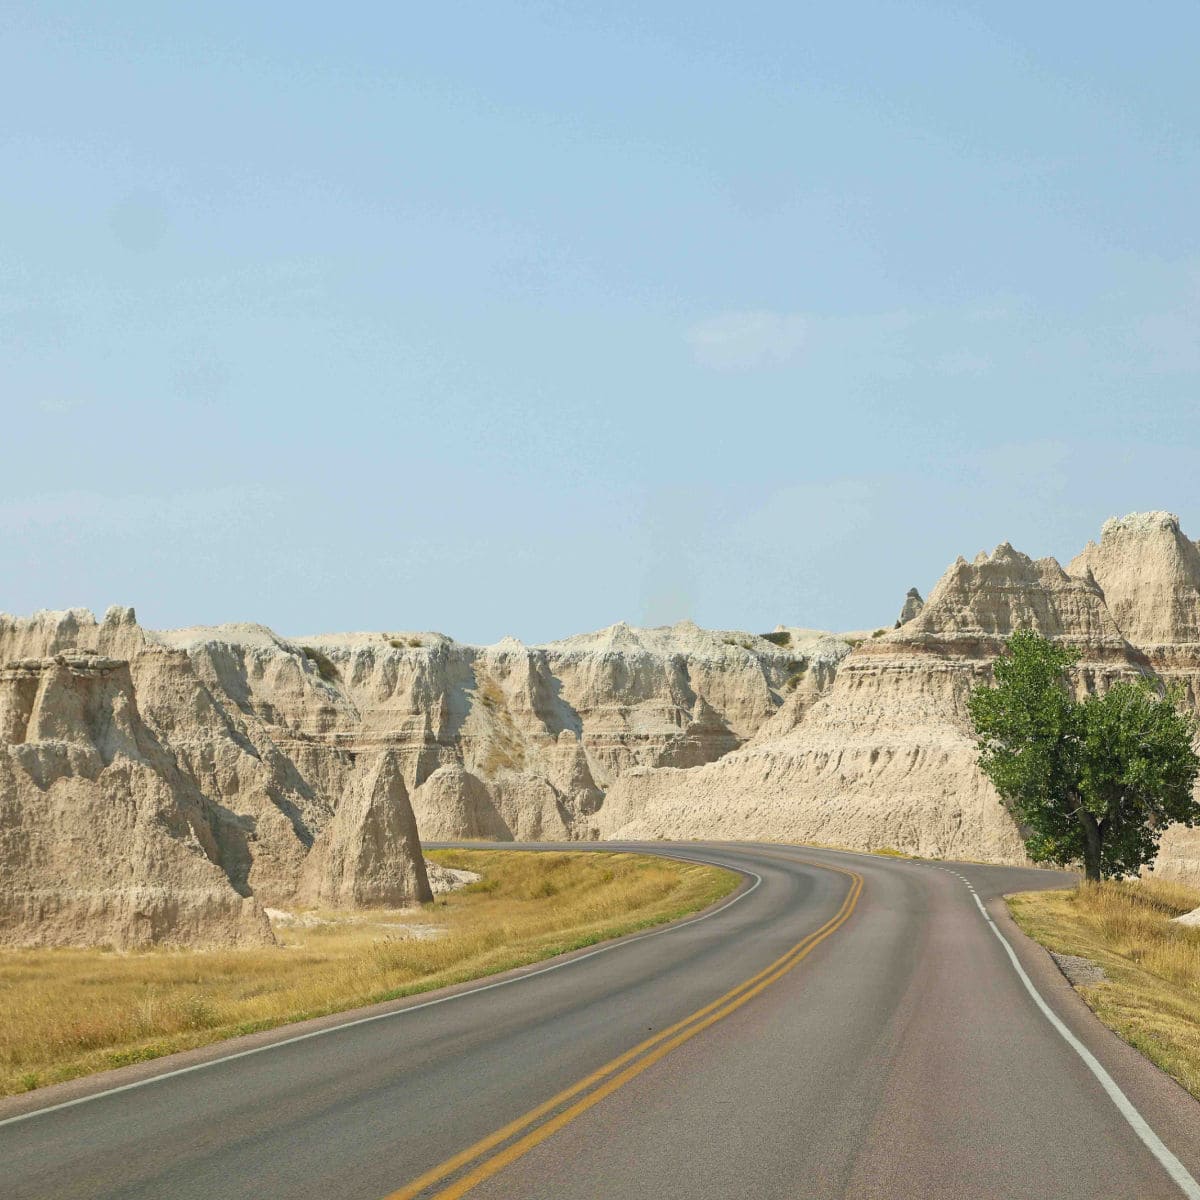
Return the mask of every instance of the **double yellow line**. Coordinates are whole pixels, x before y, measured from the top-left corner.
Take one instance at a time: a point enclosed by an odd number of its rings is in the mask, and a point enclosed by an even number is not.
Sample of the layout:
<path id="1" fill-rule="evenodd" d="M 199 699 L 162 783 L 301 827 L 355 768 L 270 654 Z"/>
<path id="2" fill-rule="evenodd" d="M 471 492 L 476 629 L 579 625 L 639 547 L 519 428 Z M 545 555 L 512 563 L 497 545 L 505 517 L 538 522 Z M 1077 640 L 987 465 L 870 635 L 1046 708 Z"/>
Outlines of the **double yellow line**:
<path id="1" fill-rule="evenodd" d="M 435 1194 L 430 1200 L 456 1200 L 512 1163 L 653 1065 L 679 1046 L 731 1014 L 789 972 L 817 946 L 849 919 L 862 892 L 863 880 L 856 872 L 827 864 L 787 858 L 791 861 L 850 876 L 851 884 L 839 910 L 829 921 L 794 945 L 785 954 L 714 1001 L 610 1061 L 596 1071 L 385 1197 L 384 1200 L 411 1200 L 481 1158 L 473 1168 Z M 574 1098 L 574 1103 L 555 1112 Z M 551 1113 L 550 1119 L 536 1124 Z M 490 1156 L 488 1152 L 505 1147 Z"/>

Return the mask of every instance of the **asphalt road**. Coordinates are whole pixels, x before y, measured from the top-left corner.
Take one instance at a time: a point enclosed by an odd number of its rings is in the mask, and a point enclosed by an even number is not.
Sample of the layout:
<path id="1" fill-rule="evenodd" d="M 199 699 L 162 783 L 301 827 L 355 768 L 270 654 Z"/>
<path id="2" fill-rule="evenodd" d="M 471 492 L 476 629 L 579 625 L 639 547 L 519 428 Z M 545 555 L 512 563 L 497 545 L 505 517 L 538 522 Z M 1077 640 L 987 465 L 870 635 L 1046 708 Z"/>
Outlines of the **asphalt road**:
<path id="1" fill-rule="evenodd" d="M 781 846 L 655 844 L 649 849 L 721 863 L 747 873 L 748 884 L 732 903 L 709 915 L 438 1001 L 416 997 L 387 1016 L 260 1048 L 270 1037 L 189 1056 L 182 1065 L 173 1060 L 0 1105 L 0 1194 L 8 1200 L 63 1198 L 399 1200 L 416 1196 L 574 1200 L 616 1197 L 915 1198 L 1146 1200 L 1189 1195 L 1188 1173 L 1200 1178 L 1200 1105 L 1097 1024 L 1042 951 L 1021 939 L 994 896 L 1063 882 L 1050 872 L 898 860 Z M 1009 940 L 1028 979 L 1061 1028 L 1040 1007 L 996 932 Z M 1074 1037 L 1112 1084 L 1107 1088 L 1068 1039 Z M 69 1105 L 22 1115 L 23 1108 L 52 1101 Z"/>

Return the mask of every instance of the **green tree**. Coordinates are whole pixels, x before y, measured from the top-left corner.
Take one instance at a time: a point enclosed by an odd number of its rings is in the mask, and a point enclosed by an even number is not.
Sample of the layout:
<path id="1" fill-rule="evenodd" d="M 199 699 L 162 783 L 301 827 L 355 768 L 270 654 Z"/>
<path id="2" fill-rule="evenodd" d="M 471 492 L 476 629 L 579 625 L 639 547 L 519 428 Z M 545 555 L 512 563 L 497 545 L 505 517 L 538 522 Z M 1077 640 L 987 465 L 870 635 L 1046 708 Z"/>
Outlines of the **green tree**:
<path id="1" fill-rule="evenodd" d="M 1180 709 L 1178 695 L 1157 690 L 1149 680 L 1118 683 L 1103 694 L 1075 701 L 1066 675 L 1078 656 L 1030 631 L 1018 631 L 1008 640 L 1007 652 L 994 663 L 995 687 L 981 685 L 972 690 L 967 704 L 978 740 L 980 765 L 1019 822 L 1031 859 L 1062 864 L 1083 860 L 1087 880 L 1132 874 L 1154 861 L 1162 831 L 1169 823 L 1199 824 L 1200 809 L 1192 793 L 1200 763 L 1193 749 L 1196 721 Z"/>

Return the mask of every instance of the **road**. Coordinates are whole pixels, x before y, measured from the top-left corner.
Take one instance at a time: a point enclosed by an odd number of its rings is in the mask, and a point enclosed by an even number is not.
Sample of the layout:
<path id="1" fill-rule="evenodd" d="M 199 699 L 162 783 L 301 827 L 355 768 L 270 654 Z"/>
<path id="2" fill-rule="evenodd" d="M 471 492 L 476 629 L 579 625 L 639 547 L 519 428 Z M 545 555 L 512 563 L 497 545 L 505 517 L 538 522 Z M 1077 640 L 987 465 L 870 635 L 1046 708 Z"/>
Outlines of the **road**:
<path id="1" fill-rule="evenodd" d="M 1200 1105 L 1097 1024 L 1043 953 L 1020 937 L 1004 914 L 1001 893 L 1062 884 L 1063 876 L 1031 870 L 908 861 L 775 845 L 656 843 L 646 849 L 723 864 L 746 874 L 744 888 L 719 911 L 440 999 L 414 998 L 381 1017 L 308 1035 L 229 1055 L 230 1046 L 166 1064 L 146 1066 L 0 1106 L 0 1193 L 8 1200 L 106 1198 L 126 1200 L 379 1200 L 461 1196 L 594 1200 L 608 1197 L 895 1198 L 1150 1200 L 1191 1195 L 1188 1175 L 1200 1177 Z M 22 1115 L 22 1107 L 65 1100 L 66 1106 Z M 1111 1079 L 1109 1091 L 1070 1039 Z M 1027 983 L 997 933 L 1012 943 Z M 1029 988 L 1063 1026 L 1056 1028 Z"/>

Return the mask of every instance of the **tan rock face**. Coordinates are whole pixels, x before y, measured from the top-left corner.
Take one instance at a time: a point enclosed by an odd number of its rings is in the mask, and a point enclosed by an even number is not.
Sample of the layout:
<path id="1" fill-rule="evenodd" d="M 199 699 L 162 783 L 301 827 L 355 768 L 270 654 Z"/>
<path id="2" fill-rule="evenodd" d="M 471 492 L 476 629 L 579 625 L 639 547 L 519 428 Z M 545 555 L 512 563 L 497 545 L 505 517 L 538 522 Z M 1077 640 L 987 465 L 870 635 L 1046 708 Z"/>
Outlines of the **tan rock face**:
<path id="1" fill-rule="evenodd" d="M 749 634 L 713 633 L 688 623 L 647 631 L 622 625 L 543 646 L 527 647 L 511 638 L 489 648 L 463 645 L 437 634 L 344 634 L 297 639 L 326 660 L 332 707 L 317 711 L 281 697 L 284 680 L 250 670 L 250 705 L 291 732 L 273 734 L 293 759 L 312 759 L 334 747 L 357 753 L 390 745 L 399 755 L 423 836 L 437 838 L 589 837 L 606 788 L 626 768 L 668 762 L 707 763 L 741 744 L 777 712 L 792 674 L 804 663 L 803 652 Z M 826 652 L 830 667 L 812 671 L 811 691 L 831 676 L 833 658 Z"/>
<path id="2" fill-rule="evenodd" d="M 1006 544 L 970 563 L 961 558 L 948 569 L 921 610 L 891 634 L 866 640 L 841 662 L 831 686 L 789 722 L 786 706 L 749 746 L 693 771 L 642 770 L 625 773 L 608 795 L 597 819 L 601 836 L 765 837 L 1004 862 L 1023 862 L 1024 849 L 1015 826 L 979 769 L 965 702 L 971 686 L 989 676 L 991 662 L 1013 630 L 1027 627 L 1073 646 L 1081 653 L 1075 679 L 1081 692 L 1149 671 L 1181 683 L 1194 705 L 1200 692 L 1200 555 L 1169 514 L 1154 513 L 1107 522 L 1099 546 L 1092 544 L 1065 572 L 1054 559 L 1032 560 Z M 1164 837 L 1155 872 L 1200 883 L 1200 832 L 1173 827 Z"/>
<path id="3" fill-rule="evenodd" d="M 800 649 L 751 635 L 702 631 L 687 621 L 670 629 L 638 630 L 623 625 L 539 648 L 509 639 L 493 647 L 467 647 L 438 634 L 350 634 L 286 640 L 260 625 L 234 625 L 155 632 L 141 628 L 131 609 L 113 608 L 99 624 L 84 610 L 0 619 L 0 663 L 14 663 L 0 691 L 0 738 L 17 765 L 5 779 L 3 800 L 25 832 L 10 840 L 10 940 L 233 940 L 231 917 L 217 917 L 211 897 L 188 908 L 163 901 L 146 933 L 110 898 L 103 921 L 64 901 L 54 935 L 23 896 L 80 892 L 63 872 L 42 872 L 31 847 L 54 842 L 53 823 L 35 793 L 45 777 L 77 799 L 79 829 L 106 819 L 105 798 L 119 785 L 187 814 L 191 824 L 168 823 L 172 862 L 192 863 L 238 914 L 246 904 L 261 937 L 269 936 L 257 906 L 396 904 L 427 897 L 413 813 L 425 838 L 560 839 L 593 837 L 606 786 L 628 767 L 663 763 L 703 764 L 739 746 L 775 715 L 796 676 L 810 701 L 830 681 L 844 642 Z M 119 886 L 131 895 L 142 886 L 182 889 L 187 869 L 155 859 L 141 867 L 132 859 Z"/>
<path id="4" fill-rule="evenodd" d="M 403 903 L 428 898 L 415 829 L 401 777 L 398 791 L 387 776 L 363 794 L 354 752 L 292 735 L 295 724 L 332 722 L 345 705 L 302 652 L 253 627 L 198 636 L 161 636 L 138 628 L 131 610 L 115 609 L 98 625 L 87 613 L 40 614 L 28 620 L 0 617 L 0 762 L 0 939 L 10 943 L 143 945 L 152 943 L 221 944 L 274 940 L 260 904 L 294 903 L 314 842 L 330 878 L 317 880 L 317 865 L 309 867 L 305 885 L 314 902 Z M 350 802 L 341 822 L 332 823 L 343 798 Z"/>
<path id="5" fill-rule="evenodd" d="M 236 625 L 155 633 L 139 627 L 131 609 L 111 608 L 99 624 L 83 609 L 0 622 L 0 940 L 8 942 L 234 942 L 270 939 L 260 906 L 397 904 L 428 897 L 418 840 L 655 836 L 781 838 L 1014 862 L 1024 859 L 1017 831 L 977 766 L 964 702 L 1014 628 L 1031 628 L 1078 648 L 1081 691 L 1147 670 L 1182 684 L 1193 704 L 1200 695 L 1200 554 L 1168 513 L 1113 520 L 1066 572 L 1054 559 L 1032 560 L 1005 544 L 971 562 L 959 559 L 897 630 L 840 636 L 782 625 L 769 635 L 705 631 L 688 622 L 650 631 L 623 625 L 545 645 L 466 646 L 439 634 L 348 633 L 287 641 L 262 626 Z M 1200 883 L 1200 835 L 1171 829 L 1164 840 L 1159 870 Z"/>
<path id="6" fill-rule="evenodd" d="M 448 764 L 439 768 L 413 793 L 412 804 L 417 823 L 425 842 L 455 840 L 514 840 L 513 831 L 500 814 L 491 793 L 483 781 L 457 764 Z"/>
<path id="7" fill-rule="evenodd" d="M 1104 525 L 1100 544 L 1092 542 L 1070 563 L 1070 573 L 1083 577 L 1090 573 L 1102 591 L 1111 616 L 1127 640 L 1140 647 L 1200 642 L 1200 549 L 1182 534 L 1177 516 L 1162 511 L 1111 519 Z"/>
<path id="8" fill-rule="evenodd" d="M 271 929 L 256 898 L 234 886 L 222 866 L 218 833 L 223 813 L 182 772 L 139 714 L 128 663 L 96 655 L 64 650 L 49 658 L 23 658 L 0 671 L 0 944 L 60 945 L 86 943 L 132 948 L 158 943 L 201 944 L 271 943 Z"/>

